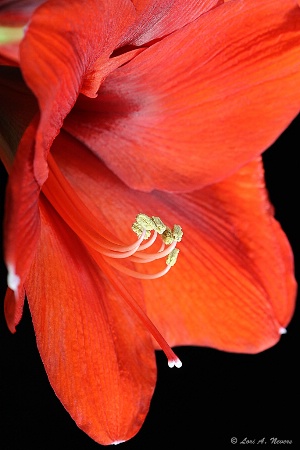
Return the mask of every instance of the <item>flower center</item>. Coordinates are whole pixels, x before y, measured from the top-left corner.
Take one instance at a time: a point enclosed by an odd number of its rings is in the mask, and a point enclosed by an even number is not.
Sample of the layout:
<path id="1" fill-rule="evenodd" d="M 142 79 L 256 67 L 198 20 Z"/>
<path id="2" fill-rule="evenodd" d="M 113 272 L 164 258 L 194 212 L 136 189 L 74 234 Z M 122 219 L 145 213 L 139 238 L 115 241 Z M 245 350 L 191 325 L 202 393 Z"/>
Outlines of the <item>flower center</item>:
<path id="1" fill-rule="evenodd" d="M 176 247 L 177 243 L 181 241 L 183 234 L 180 225 L 174 225 L 172 229 L 166 226 L 159 217 L 151 217 L 141 213 L 137 215 L 132 227 L 133 232 L 137 234 L 137 239 L 134 243 L 128 244 L 123 243 L 110 232 L 91 212 L 77 194 L 61 172 L 51 154 L 48 155 L 49 175 L 42 191 L 62 218 L 85 244 L 91 256 L 107 277 L 114 287 L 144 324 L 166 354 L 169 367 L 181 367 L 181 362 L 177 357 L 154 325 L 120 280 L 115 276 L 114 269 L 133 277 L 143 279 L 155 279 L 165 275 L 176 262 L 179 251 Z M 152 274 L 145 274 L 129 268 L 118 261 L 125 260 L 134 263 L 149 263 L 166 257 L 166 266 L 162 271 Z M 148 252 L 159 236 L 161 237 L 161 245 L 157 252 Z"/>
<path id="2" fill-rule="evenodd" d="M 132 230 L 138 235 L 138 240 L 132 245 L 130 250 L 126 250 L 130 247 L 120 247 L 111 252 L 101 251 L 103 255 L 110 258 L 105 258 L 113 267 L 130 276 L 142 279 L 154 279 L 165 275 L 176 262 L 179 252 L 176 247 L 177 243 L 181 241 L 183 233 L 180 225 L 174 225 L 172 230 L 164 224 L 159 217 L 151 217 L 141 213 L 137 215 L 136 220 L 132 226 Z M 126 258 L 130 261 L 137 263 L 148 263 L 166 257 L 166 268 L 159 272 L 154 274 L 144 274 L 126 267 L 118 263 L 115 259 L 119 259 Z M 158 235 L 161 235 L 162 242 L 159 250 L 153 254 L 144 251 L 150 248 L 157 239 Z M 149 239 L 147 243 L 142 244 L 143 240 Z"/>
<path id="3" fill-rule="evenodd" d="M 165 275 L 176 262 L 179 251 L 176 247 L 177 243 L 181 241 L 183 234 L 181 227 L 175 224 L 172 229 L 166 226 L 159 217 L 154 216 L 150 217 L 145 214 L 141 213 L 136 216 L 136 221 L 132 224 L 132 229 L 138 238 L 133 244 L 126 244 L 121 242 L 99 223 L 98 219 L 92 215 L 90 211 L 81 200 L 61 172 L 51 155 L 50 154 L 48 159 L 49 169 L 49 177 L 43 188 L 43 192 L 60 215 L 86 245 L 102 255 L 106 262 L 119 271 L 136 278 L 145 279 L 155 279 Z M 126 260 L 135 263 L 140 263 L 145 264 L 162 258 L 166 258 L 166 267 L 160 272 L 153 274 L 146 274 L 130 269 L 117 261 L 120 260 Z M 152 247 L 157 238 L 160 234 L 162 242 L 159 250 L 153 253 L 144 252 Z M 144 239 L 149 241 L 143 244 Z"/>

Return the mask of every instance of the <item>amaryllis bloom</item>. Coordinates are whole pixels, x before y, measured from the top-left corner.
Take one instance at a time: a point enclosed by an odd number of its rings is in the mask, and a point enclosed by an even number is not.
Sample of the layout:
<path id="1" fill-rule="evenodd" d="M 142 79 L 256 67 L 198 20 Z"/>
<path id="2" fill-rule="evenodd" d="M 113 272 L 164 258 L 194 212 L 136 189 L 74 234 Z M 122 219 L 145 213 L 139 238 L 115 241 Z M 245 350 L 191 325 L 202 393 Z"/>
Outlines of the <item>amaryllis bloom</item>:
<path id="1" fill-rule="evenodd" d="M 131 438 L 140 428 L 146 416 L 156 381 L 155 349 L 163 348 L 170 366 L 180 367 L 181 363 L 171 348 L 178 345 L 208 346 L 231 352 L 255 353 L 275 345 L 293 315 L 296 286 L 293 273 L 293 256 L 286 237 L 274 217 L 265 187 L 260 155 L 280 134 L 298 113 L 300 96 L 300 10 L 295 0 L 158 0 L 93 0 L 83 3 L 78 0 L 50 0 L 45 2 L 5 2 L 0 12 L 4 26 L 25 24 L 24 37 L 4 43 L 1 51 L 0 88 L 1 158 L 9 173 L 4 230 L 5 259 L 8 270 L 8 287 L 5 303 L 6 320 L 12 333 L 21 318 L 25 294 L 29 303 L 39 351 L 50 382 L 56 394 L 80 428 L 100 444 L 117 443 Z"/>

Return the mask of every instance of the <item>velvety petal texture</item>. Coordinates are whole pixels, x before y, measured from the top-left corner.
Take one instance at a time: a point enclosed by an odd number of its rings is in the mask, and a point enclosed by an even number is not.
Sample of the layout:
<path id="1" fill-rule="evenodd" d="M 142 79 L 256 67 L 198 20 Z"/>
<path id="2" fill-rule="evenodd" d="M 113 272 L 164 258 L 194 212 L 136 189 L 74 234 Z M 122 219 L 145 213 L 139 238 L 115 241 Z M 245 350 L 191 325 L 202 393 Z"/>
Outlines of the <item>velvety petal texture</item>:
<path id="1" fill-rule="evenodd" d="M 277 342 L 291 318 L 295 307 L 296 284 L 293 274 L 293 256 L 287 239 L 273 215 L 264 186 L 263 173 L 260 162 L 252 162 L 233 176 L 222 182 L 197 192 L 172 197 L 167 194 L 161 196 L 172 211 L 176 211 L 179 221 L 187 231 L 178 263 L 178 273 L 172 271 L 169 278 L 165 277 L 156 289 L 154 284 L 145 286 L 145 293 L 149 315 L 166 335 L 168 340 L 174 345 L 181 345 L 187 341 L 192 344 L 207 346 L 237 352 L 255 353 L 270 347 Z M 151 301 L 156 294 L 157 301 Z M 163 316 L 161 311 L 168 311 Z"/>
<path id="2" fill-rule="evenodd" d="M 156 381 L 156 366 L 153 345 L 149 334 L 138 319 L 127 307 L 100 271 L 78 239 L 59 217 L 43 197 L 40 203 L 42 224 L 41 237 L 34 262 L 26 282 L 26 290 L 37 340 L 37 344 L 51 384 L 57 395 L 78 425 L 95 440 L 103 444 L 109 444 L 128 439 L 138 431 L 145 418 Z"/>
<path id="3" fill-rule="evenodd" d="M 18 288 L 18 294 L 17 299 L 15 293 L 12 289 L 8 288 L 7 289 L 4 301 L 4 312 L 7 325 L 11 333 L 16 333 L 16 327 L 19 323 L 22 317 L 23 313 L 24 304 L 25 298 L 25 291 L 23 286 L 18 287 Z"/>
<path id="4" fill-rule="evenodd" d="M 189 344 L 211 346 L 219 349 L 237 352 L 258 352 L 275 344 L 292 316 L 294 309 L 296 283 L 293 274 L 293 256 L 287 239 L 273 215 L 273 210 L 268 200 L 260 161 L 253 162 L 228 179 L 199 191 L 183 194 L 170 194 L 157 191 L 147 194 L 129 189 L 87 151 L 70 143 L 69 148 L 65 137 L 63 145 L 65 152 L 54 152 L 63 171 L 86 204 L 101 223 L 109 224 L 120 239 L 132 241 L 131 223 L 138 212 L 158 216 L 170 226 L 177 222 L 183 227 L 184 237 L 179 245 L 180 253 L 177 263 L 166 276 L 157 280 L 142 281 L 149 316 L 171 345 L 184 345 Z M 154 262 L 148 265 L 142 264 L 136 266 L 140 272 L 155 273 L 161 271 L 163 263 Z"/>
<path id="5" fill-rule="evenodd" d="M 128 31 L 123 39 L 122 44 L 139 45 L 144 45 L 154 40 L 159 39 L 183 27 L 214 7 L 223 3 L 223 0 L 191 0 L 187 2 L 186 0 L 131 0 L 137 12 L 137 18 L 134 24 Z"/>
<path id="6" fill-rule="evenodd" d="M 6 192 L 6 196 L 4 230 L 4 251 L 5 259 L 8 271 L 8 286 L 14 293 L 14 297 L 11 291 L 7 293 L 5 304 L 6 317 L 9 328 L 13 331 L 20 320 L 24 301 L 24 290 L 23 286 L 28 274 L 36 249 L 40 234 L 39 196 L 41 188 L 35 178 L 33 170 L 34 140 L 37 127 L 37 119 L 27 129 L 22 138 L 12 167 Z"/>
<path id="7" fill-rule="evenodd" d="M 53 390 L 80 428 L 100 444 L 115 444 L 130 438 L 139 430 L 148 411 L 156 380 L 155 348 L 166 339 L 170 345 L 201 345 L 234 352 L 255 353 L 275 345 L 293 315 L 296 289 L 292 253 L 287 239 L 276 220 L 266 192 L 260 155 L 279 135 L 299 111 L 300 91 L 300 9 L 295 0 L 202 0 L 113 0 L 49 0 L 44 2 L 24 0 L 0 4 L 0 24 L 8 11 L 13 24 L 30 19 L 19 48 L 0 49 L 1 64 L 20 66 L 0 68 L 0 155 L 10 175 L 7 191 L 4 231 L 5 257 L 8 270 L 8 289 L 5 301 L 5 316 L 12 333 L 21 318 L 25 292 L 28 300 L 40 353 Z M 137 276 L 156 274 L 166 268 L 165 260 L 142 265 L 130 258 L 113 267 L 114 245 L 136 246 L 137 238 L 131 227 L 138 212 L 160 217 L 168 226 L 181 225 L 184 233 L 178 261 L 164 277 L 149 281 L 127 276 L 122 269 L 135 270 Z M 112 244 L 108 257 L 102 242 Z M 152 247 L 158 251 L 161 241 L 159 236 Z M 155 340 L 155 325 L 163 337 Z"/>
<path id="8" fill-rule="evenodd" d="M 263 2 L 254 0 L 230 1 L 214 9 L 153 45 L 124 66 L 114 71 L 102 84 L 96 101 L 81 100 L 68 118 L 65 127 L 74 135 L 100 156 L 107 166 L 132 188 L 148 191 L 154 188 L 175 191 L 196 189 L 217 181 L 231 174 L 268 147 L 298 113 L 300 92 L 300 9 L 293 0 L 267 0 Z"/>
<path id="9" fill-rule="evenodd" d="M 52 0 L 42 5 L 32 17 L 25 37 L 20 46 L 20 56 L 22 72 L 27 83 L 37 97 L 41 111 L 41 119 L 36 138 L 36 161 L 38 165 L 36 169 L 36 175 L 40 183 L 44 182 L 47 177 L 46 157 L 53 140 L 58 133 L 66 116 L 73 106 L 81 89 L 87 95 L 94 97 L 102 78 L 107 75 L 107 70 L 95 76 L 95 64 L 97 63 L 98 73 L 101 67 L 99 57 L 105 69 L 109 57 L 125 31 L 135 18 L 133 4 L 127 0 L 119 0 L 112 2 L 105 0 L 91 0 L 82 9 L 82 2 L 78 0 L 67 2 L 63 0 Z M 84 83 L 88 78 L 88 84 Z"/>
<path id="10" fill-rule="evenodd" d="M 0 94 L 1 98 L 0 107 L 0 157 L 10 175 L 6 195 L 4 231 L 4 252 L 8 270 L 8 288 L 4 305 L 7 324 L 11 332 L 16 332 L 15 327 L 21 319 L 25 295 L 23 285 L 32 261 L 39 236 L 40 227 L 38 201 L 40 187 L 35 178 L 33 167 L 35 137 L 38 121 L 38 106 L 35 98 L 24 83 L 19 69 L 10 67 L 0 67 Z"/>

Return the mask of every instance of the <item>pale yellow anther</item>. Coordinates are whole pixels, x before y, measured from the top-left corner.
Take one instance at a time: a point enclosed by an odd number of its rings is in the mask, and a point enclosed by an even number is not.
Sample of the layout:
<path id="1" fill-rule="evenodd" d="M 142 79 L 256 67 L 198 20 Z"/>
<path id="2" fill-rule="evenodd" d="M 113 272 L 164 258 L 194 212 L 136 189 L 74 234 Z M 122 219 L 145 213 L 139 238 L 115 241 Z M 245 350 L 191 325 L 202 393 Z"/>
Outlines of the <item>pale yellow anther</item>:
<path id="1" fill-rule="evenodd" d="M 166 229 L 166 226 L 159 217 L 152 216 L 152 220 L 154 224 L 154 229 L 158 234 L 162 234 Z"/>
<path id="2" fill-rule="evenodd" d="M 155 216 L 150 217 L 145 214 L 141 213 L 136 216 L 136 222 L 133 222 L 132 229 L 140 239 L 144 232 L 144 239 L 148 239 L 151 235 L 151 231 L 155 232 L 149 245 L 155 241 L 156 237 L 156 233 L 161 235 L 162 240 L 165 245 L 171 245 L 172 243 L 172 248 L 170 252 L 167 257 L 166 262 L 168 266 L 173 266 L 176 262 L 179 252 L 179 250 L 175 248 L 176 243 L 181 241 L 183 234 L 182 228 L 178 225 L 175 224 L 172 229 L 166 226 L 159 217 Z M 148 248 L 145 243 L 142 250 Z M 164 245 L 160 251 L 163 253 Z"/>
<path id="3" fill-rule="evenodd" d="M 136 233 L 139 238 L 140 238 L 144 230 L 144 228 L 142 226 L 135 222 L 132 226 L 132 230 Z M 145 240 L 149 238 L 151 234 L 150 231 L 146 230 L 145 229 L 145 233 L 144 240 Z"/>
<path id="4" fill-rule="evenodd" d="M 137 224 L 141 226 L 143 229 L 151 231 L 154 230 L 154 226 L 155 226 L 154 222 L 150 217 L 145 214 L 144 214 L 141 213 L 136 216 L 136 220 Z"/>
<path id="5" fill-rule="evenodd" d="M 179 249 L 175 248 L 169 253 L 169 254 L 166 260 L 166 264 L 170 266 L 174 266 L 177 260 L 178 255 L 179 253 Z"/>
<path id="6" fill-rule="evenodd" d="M 175 241 L 180 242 L 182 238 L 183 234 L 182 228 L 178 225 L 174 225 L 173 228 L 172 233 L 174 240 L 177 240 Z"/>
<path id="7" fill-rule="evenodd" d="M 163 242 L 167 245 L 171 244 L 174 240 L 173 233 L 172 235 L 172 230 L 168 227 L 166 227 L 166 228 L 161 237 L 162 237 Z"/>

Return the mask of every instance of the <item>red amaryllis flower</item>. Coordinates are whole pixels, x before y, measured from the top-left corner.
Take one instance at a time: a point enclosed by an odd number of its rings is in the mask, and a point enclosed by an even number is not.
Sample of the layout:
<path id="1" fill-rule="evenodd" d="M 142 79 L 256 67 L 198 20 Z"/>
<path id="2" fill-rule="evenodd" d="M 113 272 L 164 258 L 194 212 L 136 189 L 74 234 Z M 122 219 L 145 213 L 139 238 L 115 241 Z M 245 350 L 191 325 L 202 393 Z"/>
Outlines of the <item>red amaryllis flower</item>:
<path id="1" fill-rule="evenodd" d="M 1 157 L 10 174 L 7 195 L 5 227 L 5 256 L 9 274 L 5 306 L 8 325 L 13 332 L 21 316 L 25 292 L 29 303 L 39 350 L 51 384 L 60 400 L 79 426 L 95 440 L 103 444 L 116 443 L 130 438 L 139 430 L 148 410 L 156 379 L 154 348 L 164 349 L 171 366 L 181 364 L 168 345 L 203 345 L 234 352 L 257 352 L 276 344 L 294 310 L 295 285 L 292 254 L 285 236 L 275 219 L 264 186 L 260 155 L 274 140 L 298 113 L 300 92 L 300 10 L 294 0 L 179 1 L 90 0 L 83 9 L 80 1 L 48 0 L 32 12 L 24 37 L 17 47 L 4 47 L 1 72 Z M 167 257 L 172 265 L 176 257 L 175 245 L 181 240 L 181 229 L 185 230 L 178 263 L 169 273 L 160 257 Z M 138 235 L 135 240 L 131 227 L 137 214 L 142 212 L 133 227 Z M 34 7 L 36 2 L 24 2 Z"/>

